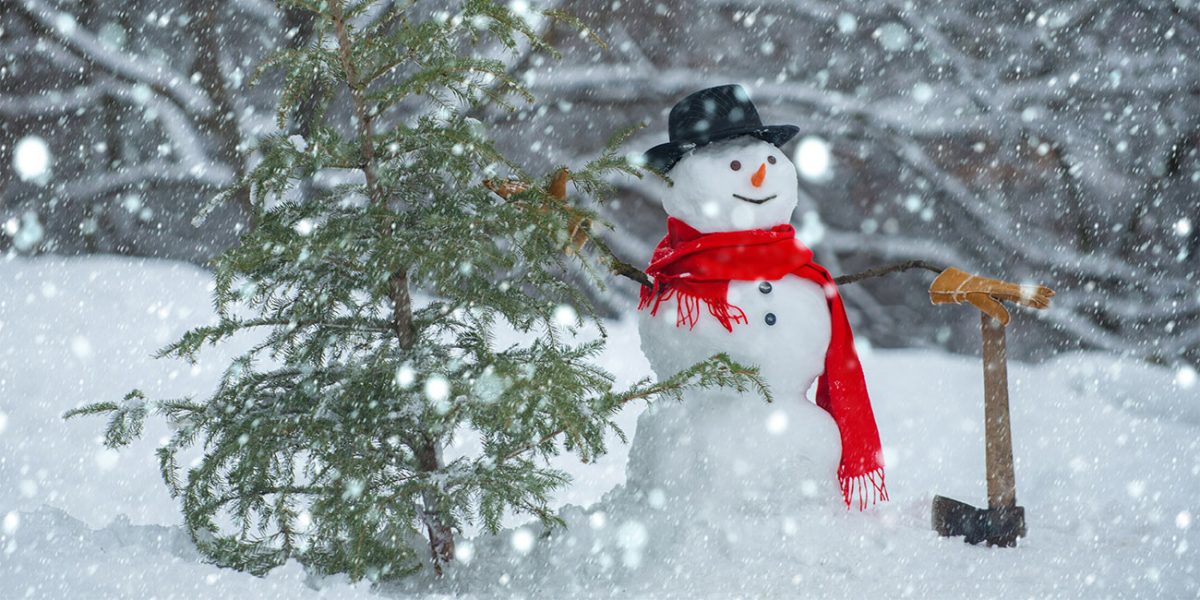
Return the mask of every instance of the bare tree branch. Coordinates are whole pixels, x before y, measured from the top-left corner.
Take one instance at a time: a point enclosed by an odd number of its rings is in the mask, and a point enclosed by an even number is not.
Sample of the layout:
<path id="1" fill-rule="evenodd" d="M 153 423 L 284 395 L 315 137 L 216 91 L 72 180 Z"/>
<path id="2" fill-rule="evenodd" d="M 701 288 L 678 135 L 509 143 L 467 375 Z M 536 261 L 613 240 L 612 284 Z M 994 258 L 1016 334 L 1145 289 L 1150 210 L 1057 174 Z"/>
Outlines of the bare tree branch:
<path id="1" fill-rule="evenodd" d="M 182 107 L 194 113 L 202 114 L 214 108 L 212 102 L 202 90 L 191 82 L 189 76 L 172 70 L 169 66 L 110 48 L 89 32 L 78 26 L 72 15 L 52 9 L 39 0 L 14 0 L 15 9 L 32 22 L 40 33 L 57 41 L 70 50 L 82 60 L 116 76 L 135 83 L 142 83 L 171 98 Z"/>

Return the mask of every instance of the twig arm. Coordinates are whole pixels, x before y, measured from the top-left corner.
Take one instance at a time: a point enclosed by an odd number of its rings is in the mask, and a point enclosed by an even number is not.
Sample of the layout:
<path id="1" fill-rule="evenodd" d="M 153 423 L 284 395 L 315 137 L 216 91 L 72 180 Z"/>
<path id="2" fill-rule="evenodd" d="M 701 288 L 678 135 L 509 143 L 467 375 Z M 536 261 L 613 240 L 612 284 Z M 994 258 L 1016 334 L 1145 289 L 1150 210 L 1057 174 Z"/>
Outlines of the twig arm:
<path id="1" fill-rule="evenodd" d="M 858 273 L 840 276 L 835 278 L 835 283 L 839 285 L 844 285 L 892 273 L 916 269 L 921 269 L 941 274 L 946 268 L 921 260 L 910 260 L 903 262 L 871 269 Z"/>
<path id="2" fill-rule="evenodd" d="M 645 287 L 653 287 L 653 283 L 645 273 L 630 264 L 613 257 L 610 262 L 610 266 L 615 274 L 626 277 L 640 284 Z"/>
<path id="3" fill-rule="evenodd" d="M 867 279 L 887 275 L 892 273 L 916 269 L 922 269 L 936 273 L 941 273 L 945 268 L 920 260 L 912 260 L 880 267 L 858 273 L 840 276 L 835 278 L 835 284 L 844 285 L 858 282 Z M 619 259 L 605 247 L 605 253 L 609 258 L 609 266 L 614 274 L 628 278 L 646 287 L 652 287 L 653 283 L 646 273 L 630 264 Z"/>
<path id="4" fill-rule="evenodd" d="M 855 274 L 845 275 L 835 278 L 835 283 L 843 285 L 906 270 L 922 269 L 941 274 L 946 268 L 921 260 L 911 260 L 872 269 Z M 612 273 L 629 279 L 645 287 L 652 288 L 653 282 L 646 273 L 629 263 L 622 260 L 598 237 L 588 236 L 605 256 Z M 506 200 L 513 195 L 528 190 L 528 183 L 514 180 L 488 180 L 482 181 L 484 186 Z M 570 174 L 564 169 L 557 174 L 550 191 L 556 198 L 565 199 L 566 195 L 565 185 Z M 571 231 L 573 238 L 577 232 Z M 577 247 L 582 247 L 581 242 Z"/>
<path id="5" fill-rule="evenodd" d="M 653 288 L 653 282 L 645 272 L 629 263 L 618 258 L 608 245 L 603 240 L 598 237 L 591 238 L 596 247 L 606 258 L 611 272 L 617 275 L 625 277 L 640 284 L 642 286 L 649 288 Z"/>

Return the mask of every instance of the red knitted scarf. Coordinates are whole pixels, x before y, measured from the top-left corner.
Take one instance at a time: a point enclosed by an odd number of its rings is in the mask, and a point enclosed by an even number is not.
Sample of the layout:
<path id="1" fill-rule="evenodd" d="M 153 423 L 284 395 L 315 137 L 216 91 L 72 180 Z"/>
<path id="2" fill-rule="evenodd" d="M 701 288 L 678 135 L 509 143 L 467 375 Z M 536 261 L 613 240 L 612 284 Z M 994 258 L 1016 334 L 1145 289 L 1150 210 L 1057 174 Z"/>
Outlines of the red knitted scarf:
<path id="1" fill-rule="evenodd" d="M 668 217 L 668 233 L 656 248 L 646 272 L 654 281 L 653 288 L 642 288 L 639 310 L 649 307 L 654 315 L 662 303 L 674 297 L 677 304 L 677 326 L 694 327 L 701 315 L 700 304 L 731 333 L 734 325 L 747 323 L 745 312 L 726 301 L 729 281 L 777 280 L 790 274 L 816 282 L 825 288 L 831 319 L 831 340 L 826 355 L 824 372 L 818 382 L 816 404 L 831 414 L 840 431 L 843 450 L 837 476 L 847 507 L 857 501 L 860 510 L 877 501 L 887 500 L 880 441 L 861 366 L 854 348 L 852 331 L 833 278 L 825 268 L 814 262 L 812 251 L 796 238 L 792 225 L 779 225 L 768 230 L 751 230 L 703 234 L 677 219 Z"/>

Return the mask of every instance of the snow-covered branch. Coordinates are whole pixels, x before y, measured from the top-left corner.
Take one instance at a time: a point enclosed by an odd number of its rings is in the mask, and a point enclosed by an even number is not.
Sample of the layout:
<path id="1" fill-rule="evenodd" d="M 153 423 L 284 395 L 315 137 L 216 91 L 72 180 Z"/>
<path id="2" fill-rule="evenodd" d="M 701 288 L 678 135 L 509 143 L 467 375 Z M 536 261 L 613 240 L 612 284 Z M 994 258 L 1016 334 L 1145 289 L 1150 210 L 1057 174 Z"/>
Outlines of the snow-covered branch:
<path id="1" fill-rule="evenodd" d="M 96 197 L 109 192 L 122 190 L 135 185 L 150 185 L 168 183 L 192 183 L 215 189 L 230 185 L 233 181 L 233 172 L 228 166 L 215 164 L 186 166 L 164 161 L 152 161 L 131 167 L 94 174 L 89 177 L 69 182 L 63 186 L 63 193 L 69 198 L 83 200 Z"/>
<path id="2" fill-rule="evenodd" d="M 111 86 L 106 83 L 92 85 L 78 86 L 65 91 L 51 90 L 29 95 L 16 95 L 0 94 L 0 116 L 11 118 L 36 116 L 47 117 L 77 110 L 91 106 L 104 96 L 111 93 Z"/>
<path id="3" fill-rule="evenodd" d="M 135 83 L 143 83 L 167 95 L 189 111 L 201 114 L 211 109 L 212 103 L 200 88 L 192 83 L 187 75 L 174 71 L 167 65 L 112 48 L 78 25 L 74 16 L 51 8 L 40 0 L 15 0 L 16 9 L 35 23 L 40 31 L 59 42 L 77 54 L 81 59 L 117 76 Z"/>

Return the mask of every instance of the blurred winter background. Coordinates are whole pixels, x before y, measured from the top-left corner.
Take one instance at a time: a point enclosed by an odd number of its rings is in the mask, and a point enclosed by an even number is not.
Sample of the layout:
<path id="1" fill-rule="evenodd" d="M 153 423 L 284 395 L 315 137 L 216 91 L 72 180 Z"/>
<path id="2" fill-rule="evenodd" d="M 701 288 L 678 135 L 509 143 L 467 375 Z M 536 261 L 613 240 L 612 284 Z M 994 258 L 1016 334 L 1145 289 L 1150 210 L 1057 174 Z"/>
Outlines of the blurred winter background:
<path id="1" fill-rule="evenodd" d="M 1038 359 L 1068 347 L 1102 349 L 1167 365 L 1200 364 L 1200 295 L 1196 291 L 1200 222 L 1200 9 L 1193 0 L 904 2 L 563 0 L 559 7 L 583 18 L 608 45 L 606 50 L 566 29 L 544 31 L 564 51 L 561 61 L 531 54 L 512 64 L 540 98 L 518 112 L 481 115 L 535 173 L 591 157 L 617 129 L 639 122 L 648 124 L 627 147 L 632 153 L 665 140 L 665 114 L 678 98 L 701 87 L 731 82 L 745 84 L 768 123 L 797 123 L 803 132 L 788 148 L 801 168 L 804 196 L 794 222 L 834 273 L 846 273 L 901 259 L 919 258 L 1013 280 L 1045 282 L 1059 291 L 1053 312 L 1018 320 L 1012 344 L 1018 357 Z M 191 218 L 214 192 L 246 170 L 256 138 L 277 130 L 272 108 L 279 89 L 273 76 L 251 88 L 255 65 L 274 49 L 308 43 L 313 24 L 298 11 L 281 11 L 265 0 L 8 0 L 0 14 L 0 251 L 27 254 L 117 253 L 202 263 L 235 241 L 244 213 L 233 203 L 196 228 Z M 910 272 L 846 289 L 857 329 L 878 347 L 939 346 L 960 352 L 978 351 L 971 311 L 933 310 L 924 295 L 927 277 Z M 663 229 L 663 213 L 642 182 L 621 179 L 619 199 L 604 206 L 615 250 L 641 264 Z M 622 282 L 597 295 L 611 311 L 624 310 L 635 288 Z M 286 127 L 303 134 L 303 117 Z"/>

